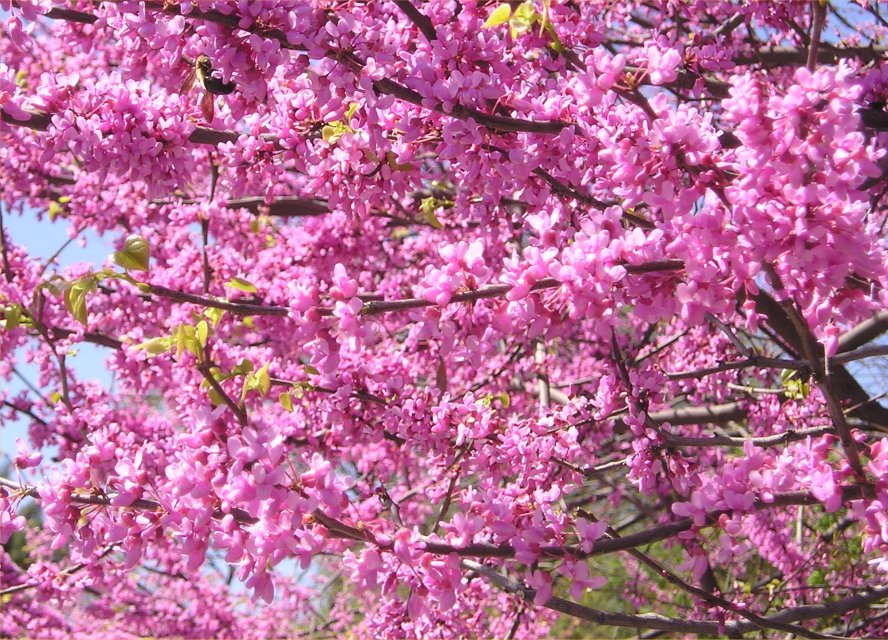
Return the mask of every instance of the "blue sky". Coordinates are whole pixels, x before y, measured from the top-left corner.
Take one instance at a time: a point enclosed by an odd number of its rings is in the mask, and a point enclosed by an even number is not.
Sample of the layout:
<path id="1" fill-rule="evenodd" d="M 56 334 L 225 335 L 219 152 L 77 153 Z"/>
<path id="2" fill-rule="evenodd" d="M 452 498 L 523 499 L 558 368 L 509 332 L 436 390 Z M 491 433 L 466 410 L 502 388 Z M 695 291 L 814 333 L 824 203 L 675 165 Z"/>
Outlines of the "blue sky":
<path id="1" fill-rule="evenodd" d="M 13 214 L 4 208 L 2 213 L 4 227 L 12 242 L 27 247 L 29 253 L 47 260 L 69 240 L 68 224 L 61 219 L 53 223 L 45 216 L 38 221 L 33 211 L 26 211 L 24 215 Z M 90 344 L 82 343 L 76 347 L 77 354 L 67 361 L 80 379 L 93 379 L 107 386 L 111 384 L 111 376 L 102 363 L 108 350 Z M 80 262 L 102 264 L 111 250 L 95 233 L 88 231 L 80 235 L 86 245 L 77 240 L 67 245 L 57 259 L 57 268 Z M 19 420 L 2 424 L 2 439 L 4 456 L 14 451 L 14 440 L 25 435 L 27 428 L 27 422 Z M 37 379 L 36 367 L 28 363 L 20 362 L 15 366 L 26 378 L 33 382 Z M 18 378 L 14 377 L 9 382 L 3 383 L 5 391 L 15 394 L 26 387 Z M 52 266 L 46 271 L 51 274 Z"/>

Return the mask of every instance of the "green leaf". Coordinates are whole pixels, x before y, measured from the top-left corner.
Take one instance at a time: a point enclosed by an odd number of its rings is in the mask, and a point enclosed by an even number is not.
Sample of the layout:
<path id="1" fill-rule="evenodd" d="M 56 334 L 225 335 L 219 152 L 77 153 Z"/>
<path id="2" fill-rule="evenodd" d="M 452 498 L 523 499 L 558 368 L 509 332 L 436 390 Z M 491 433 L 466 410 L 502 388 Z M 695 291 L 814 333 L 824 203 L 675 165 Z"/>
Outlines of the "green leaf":
<path id="1" fill-rule="evenodd" d="M 807 582 L 809 586 L 827 586 L 826 576 L 823 570 L 819 569 L 815 569 L 809 576 Z"/>
<path id="2" fill-rule="evenodd" d="M 509 21 L 511 14 L 511 8 L 509 4 L 504 2 L 497 6 L 497 7 L 490 15 L 483 25 L 483 28 L 487 29 L 496 27 Z"/>
<path id="3" fill-rule="evenodd" d="M 209 319 L 213 328 L 216 328 L 224 315 L 225 314 L 225 310 L 212 307 L 207 307 L 204 312 L 204 316 Z"/>
<path id="4" fill-rule="evenodd" d="M 297 382 L 292 385 L 291 394 L 298 399 L 302 399 L 306 390 L 310 390 L 314 387 L 310 383 L 304 382 Z"/>
<path id="5" fill-rule="evenodd" d="M 221 394 L 218 393 L 215 388 L 210 388 L 208 391 L 208 395 L 211 402 L 214 406 L 219 406 L 224 404 L 224 400 Z"/>
<path id="6" fill-rule="evenodd" d="M 289 392 L 286 391 L 280 394 L 279 399 L 280 404 L 286 412 L 291 413 L 293 410 L 292 398 Z"/>
<path id="7" fill-rule="evenodd" d="M 305 364 L 303 365 L 303 369 L 307 374 L 314 375 L 320 375 L 320 373 L 318 369 L 317 369 L 313 366 L 309 364 Z"/>
<path id="8" fill-rule="evenodd" d="M 95 289 L 95 279 L 91 276 L 84 276 L 74 281 L 65 291 L 64 301 L 67 308 L 74 318 L 83 325 L 86 325 L 88 321 L 88 310 L 86 300 L 87 294 L 91 292 Z"/>
<path id="9" fill-rule="evenodd" d="M 243 385 L 241 393 L 240 402 L 243 403 L 246 396 L 249 391 L 254 390 L 258 391 L 262 396 L 266 396 L 270 390 L 271 384 L 270 376 L 268 374 L 268 370 L 270 363 L 265 363 L 258 371 L 247 373 Z"/>
<path id="10" fill-rule="evenodd" d="M 237 277 L 232 277 L 226 284 L 226 286 L 243 291 L 251 293 L 257 293 L 257 288 L 250 282 L 244 279 Z"/>
<path id="11" fill-rule="evenodd" d="M 21 305 L 17 304 L 13 304 L 6 308 L 4 312 L 5 320 L 5 326 L 7 330 L 12 330 L 18 327 L 21 323 L 22 311 Z"/>
<path id="12" fill-rule="evenodd" d="M 135 346 L 134 349 L 146 350 L 149 355 L 158 355 L 167 352 L 172 348 L 173 342 L 173 338 L 168 336 L 155 338 L 145 341 Z"/>
<path id="13" fill-rule="evenodd" d="M 208 326 L 206 320 L 202 320 L 197 323 L 196 328 L 196 333 L 198 341 L 201 347 L 205 347 L 207 343 L 208 333 Z"/>
<path id="14" fill-rule="evenodd" d="M 196 328 L 190 325 L 182 324 L 177 329 L 176 336 L 177 358 L 180 358 L 182 354 L 186 350 L 194 355 L 198 360 L 202 360 L 202 352 L 201 345 L 198 339 Z"/>
<path id="15" fill-rule="evenodd" d="M 784 384 L 784 391 L 786 396 L 791 399 L 798 400 L 806 399 L 810 393 L 810 388 L 809 384 L 803 381 L 795 379 L 791 379 Z"/>
<path id="16" fill-rule="evenodd" d="M 387 151 L 385 156 L 388 166 L 395 171 L 400 171 L 411 170 L 415 167 L 412 163 L 401 163 L 397 162 L 397 154 L 391 151 Z"/>
<path id="17" fill-rule="evenodd" d="M 552 41 L 549 45 L 551 49 L 557 53 L 562 54 L 566 52 L 566 50 L 556 33 L 554 27 L 550 22 L 546 22 L 545 27 L 544 26 L 546 32 L 550 37 Z"/>
<path id="18" fill-rule="evenodd" d="M 420 220 L 439 230 L 445 227 L 438 218 L 436 213 L 439 208 L 450 208 L 455 204 L 451 200 L 429 196 L 421 200 L 420 205 Z"/>
<path id="19" fill-rule="evenodd" d="M 150 247 L 147 241 L 144 237 L 137 235 L 131 235 L 126 239 L 123 250 L 114 253 L 112 258 L 115 263 L 127 270 L 144 271 L 148 271 L 150 259 Z"/>
<path id="20" fill-rule="evenodd" d="M 251 360 L 247 358 L 243 358 L 240 362 L 232 371 L 233 374 L 238 375 L 245 375 L 253 371 L 254 366 Z"/>
<path id="21" fill-rule="evenodd" d="M 799 378 L 797 370 L 781 370 L 781 380 L 784 392 L 787 398 L 795 400 L 802 400 L 807 398 L 810 393 L 810 385 L 806 381 Z"/>
<path id="22" fill-rule="evenodd" d="M 49 203 L 48 212 L 49 218 L 52 223 L 58 217 L 63 217 L 66 212 L 64 206 L 57 201 L 52 201 Z"/>
<path id="23" fill-rule="evenodd" d="M 322 139 L 329 144 L 334 144 L 344 135 L 348 133 L 352 133 L 355 131 L 348 125 L 340 121 L 335 121 L 325 125 L 322 129 Z"/>
<path id="24" fill-rule="evenodd" d="M 268 371 L 270 363 L 266 363 L 256 374 L 257 384 L 257 388 L 262 396 L 266 396 L 270 389 L 270 378 L 268 374 Z"/>
<path id="25" fill-rule="evenodd" d="M 434 210 L 425 213 L 423 217 L 423 221 L 433 228 L 437 230 L 443 229 L 444 227 L 443 223 L 439 220 Z"/>
<path id="26" fill-rule="evenodd" d="M 532 1 L 528 1 L 522 3 L 514 12 L 509 22 L 511 33 L 513 37 L 523 34 L 530 30 L 539 17 Z"/>
<path id="27" fill-rule="evenodd" d="M 358 103 L 351 103 L 347 110 L 345 114 L 345 121 L 347 122 L 351 120 L 358 108 Z"/>

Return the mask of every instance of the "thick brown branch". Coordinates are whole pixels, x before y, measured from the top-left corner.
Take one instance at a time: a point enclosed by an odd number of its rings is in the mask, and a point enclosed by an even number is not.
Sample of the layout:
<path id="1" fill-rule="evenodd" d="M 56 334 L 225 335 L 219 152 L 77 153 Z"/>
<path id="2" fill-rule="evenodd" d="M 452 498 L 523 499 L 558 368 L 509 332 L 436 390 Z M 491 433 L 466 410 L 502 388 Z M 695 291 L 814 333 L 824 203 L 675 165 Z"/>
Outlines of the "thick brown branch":
<path id="1" fill-rule="evenodd" d="M 85 506 L 112 507 L 112 500 L 114 496 L 102 495 L 93 495 L 71 494 L 70 498 L 72 503 Z M 0 485 L 9 488 L 22 497 L 30 497 L 40 500 L 40 494 L 35 487 L 21 484 L 0 476 Z M 146 499 L 138 499 L 127 505 L 122 505 L 114 508 L 127 508 L 159 513 L 163 513 L 163 507 L 157 501 Z M 233 508 L 228 512 L 224 512 L 220 509 L 213 512 L 213 519 L 223 519 L 229 512 L 241 524 L 253 524 L 258 521 L 243 510 L 238 508 Z"/>
<path id="2" fill-rule="evenodd" d="M 225 201 L 226 208 L 243 208 L 255 213 L 265 209 L 270 216 L 281 217 L 299 217 L 323 215 L 330 211 L 326 203 L 320 200 L 290 196 L 273 198 L 268 204 L 263 197 L 254 196 Z"/>
<path id="3" fill-rule="evenodd" d="M 395 3 L 398 7 L 414 24 L 424 36 L 429 43 L 433 42 L 437 37 L 434 26 L 431 20 L 417 9 L 410 0 L 395 0 Z"/>
<path id="4" fill-rule="evenodd" d="M 732 638 L 754 630 L 760 625 L 749 621 L 724 623 L 687 619 L 669 618 L 656 614 L 626 614 L 603 611 L 553 596 L 543 606 L 570 616 L 594 622 L 600 625 L 642 629 L 653 629 L 670 632 L 699 634 L 713 636 L 727 635 Z M 832 617 L 874 604 L 888 597 L 888 589 L 884 587 L 820 605 L 804 605 L 783 610 L 770 616 L 759 618 L 765 623 L 770 625 Z M 503 575 L 493 568 L 470 560 L 462 560 L 463 567 L 485 577 L 502 590 L 518 595 L 530 603 L 535 599 L 536 591 Z M 809 637 L 827 637 L 815 632 L 798 630 L 797 634 Z"/>
<path id="5" fill-rule="evenodd" d="M 660 525 L 615 539 L 597 540 L 590 552 L 574 546 L 545 546 L 540 549 L 542 556 L 561 557 L 568 555 L 579 558 L 608 554 L 664 540 L 695 527 L 693 519 L 685 518 L 674 522 Z M 464 558 L 473 557 L 510 558 L 515 556 L 516 549 L 509 545 L 498 545 L 487 543 L 474 543 L 458 547 L 444 543 L 428 541 L 423 545 L 426 552 L 438 555 L 456 554 Z M 804 491 L 774 493 L 770 501 L 756 499 L 753 509 L 759 511 L 795 505 L 817 505 L 821 503 L 812 493 Z M 372 541 L 367 532 L 334 520 L 316 511 L 314 515 L 327 526 L 336 521 L 335 529 L 350 539 Z M 111 506 L 111 496 L 71 495 L 72 503 L 107 507 Z M 40 497 L 36 488 L 25 485 L 0 477 L 0 485 L 10 488 L 21 496 Z M 213 514 L 213 519 L 220 519 L 229 513 L 241 524 L 254 524 L 257 520 L 241 509 L 235 508 L 227 512 L 216 510 Z M 156 512 L 162 512 L 162 505 L 152 500 L 140 499 L 124 507 Z M 854 485 L 841 488 L 843 503 L 863 497 L 862 486 Z M 705 527 L 714 526 L 722 514 L 732 514 L 731 509 L 707 513 Z M 385 544 L 375 543 L 383 549 L 390 549 L 394 543 L 389 542 Z"/>
<path id="6" fill-rule="evenodd" d="M 40 111 L 27 110 L 29 117 L 23 119 L 12 115 L 5 110 L 0 110 L 0 119 L 8 124 L 25 127 L 39 131 L 46 131 L 51 123 L 52 114 Z M 189 137 L 189 141 L 195 144 L 217 145 L 228 142 L 236 142 L 241 134 L 233 131 L 227 131 L 197 126 Z"/>
<path id="7" fill-rule="evenodd" d="M 821 40 L 821 35 L 826 20 L 827 8 L 826 0 L 811 0 L 812 16 L 811 41 L 808 48 L 808 52 L 806 62 L 806 67 L 811 71 L 815 71 Z"/>
<path id="8" fill-rule="evenodd" d="M 814 337 L 801 314 L 792 300 L 787 300 L 778 303 L 788 321 L 806 359 L 811 363 L 813 375 L 826 401 L 831 418 L 838 433 L 847 462 L 859 480 L 863 480 L 865 476 L 857 443 L 854 439 L 833 382 L 831 370 L 821 359 L 823 355 L 823 348 Z M 769 266 L 766 272 L 773 287 L 777 290 L 782 289 L 782 283 L 775 269 Z"/>
<path id="9" fill-rule="evenodd" d="M 657 423 L 667 422 L 673 425 L 680 425 L 714 423 L 723 423 L 746 419 L 747 411 L 743 404 L 734 402 L 714 405 L 685 407 L 652 412 L 649 417 Z"/>
<path id="10" fill-rule="evenodd" d="M 769 620 L 753 612 L 744 604 L 735 603 L 689 583 L 657 561 L 639 550 L 634 548 L 627 550 L 627 553 L 665 579 L 670 583 L 692 595 L 712 605 L 734 613 L 747 620 L 756 627 L 763 629 L 770 628 L 805 637 L 827 638 L 827 636 L 809 631 L 801 627 L 778 621 Z M 609 538 L 618 539 L 619 535 L 612 527 L 607 526 L 607 534 Z M 588 516 L 595 517 L 591 514 L 583 514 Z"/>
<path id="11" fill-rule="evenodd" d="M 694 529 L 694 519 L 684 518 L 671 523 L 660 525 L 615 539 L 605 539 L 596 541 L 591 551 L 587 553 L 581 547 L 565 546 L 544 546 L 539 550 L 542 555 L 552 557 L 561 557 L 568 555 L 575 557 L 588 557 L 608 554 L 653 543 L 671 538 L 680 533 Z M 497 545 L 485 543 L 476 543 L 458 547 L 443 543 L 427 542 L 424 549 L 431 553 L 444 555 L 455 553 L 462 557 L 482 557 L 510 558 L 515 556 L 515 548 L 508 545 Z M 759 511 L 795 505 L 817 505 L 822 503 L 810 493 L 805 491 L 774 493 L 772 501 L 768 502 L 758 499 L 754 504 L 754 510 Z M 843 502 L 861 498 L 864 492 L 859 485 L 842 487 Z M 732 514 L 731 509 L 708 513 L 704 527 L 714 526 L 722 514 Z"/>
<path id="12" fill-rule="evenodd" d="M 147 285 L 147 293 L 172 300 L 176 302 L 187 303 L 221 309 L 236 315 L 257 316 L 268 316 L 285 317 L 290 313 L 287 307 L 269 306 L 251 303 L 227 301 L 179 291 L 156 285 Z"/>
<path id="13" fill-rule="evenodd" d="M 81 341 L 114 349 L 121 349 L 123 344 L 121 340 L 98 332 L 85 332 Z M 75 331 L 62 328 L 52 328 L 50 331 L 55 339 L 63 339 L 75 334 Z"/>
<path id="14" fill-rule="evenodd" d="M 824 426 L 807 429 L 795 430 L 789 430 L 785 432 L 769 436 L 747 438 L 727 436 L 691 437 L 676 435 L 667 436 L 666 445 L 672 446 L 707 447 L 717 446 L 742 447 L 749 442 L 758 447 L 766 447 L 785 444 L 792 442 L 804 440 L 809 437 L 817 437 L 829 433 L 835 433 L 835 429 L 831 426 Z"/>
<path id="15" fill-rule="evenodd" d="M 458 105 L 449 110 L 440 103 L 436 103 L 431 110 L 465 120 L 473 120 L 484 127 L 501 132 L 518 132 L 556 134 L 573 123 L 555 120 L 545 121 L 534 121 L 511 117 L 487 114 L 472 108 Z M 427 101 L 421 94 L 388 78 L 384 78 L 373 82 L 374 89 L 380 93 L 394 96 L 399 99 L 415 105 L 428 108 Z M 230 29 L 242 29 L 240 15 L 226 15 L 214 10 L 201 10 L 193 6 L 185 18 L 192 20 L 198 20 L 215 23 Z M 289 42 L 286 33 L 279 29 L 254 25 L 243 29 L 262 38 L 279 41 L 281 48 L 304 51 L 304 48 Z M 95 22 L 96 17 L 88 12 L 65 11 L 47 12 L 46 17 L 85 23 Z M 351 53 L 335 50 L 328 50 L 324 56 L 345 64 L 358 73 L 362 70 L 364 65 Z M 158 0 L 147 0 L 142 4 L 148 10 L 174 15 L 183 15 L 181 7 L 175 4 Z M 201 143 L 218 144 L 201 139 Z"/>
<path id="16" fill-rule="evenodd" d="M 753 52 L 741 54 L 734 58 L 734 64 L 741 65 L 760 64 L 767 67 L 790 65 L 800 66 L 806 64 L 808 57 L 808 48 L 780 47 L 763 48 Z M 834 64 L 843 59 L 855 58 L 865 62 L 871 62 L 881 60 L 888 49 L 887 47 L 848 47 L 844 48 L 820 47 L 817 51 L 816 60 L 817 64 Z"/>
<path id="17" fill-rule="evenodd" d="M 832 388 L 839 399 L 848 401 L 855 407 L 848 412 L 850 416 L 884 427 L 888 427 L 888 411 L 878 403 L 869 402 L 869 396 L 851 374 L 840 363 L 830 367 Z M 761 291 L 753 297 L 758 312 L 767 318 L 768 324 L 793 352 L 792 357 L 802 352 L 802 344 L 794 326 L 783 307 L 764 291 Z M 816 356 L 821 360 L 824 354 L 821 345 L 815 345 L 817 351 Z"/>
<path id="18" fill-rule="evenodd" d="M 880 311 L 871 318 L 862 322 L 842 335 L 839 340 L 838 347 L 838 353 L 841 353 L 859 348 L 888 331 L 888 311 Z"/>
<path id="19" fill-rule="evenodd" d="M 235 416 L 241 426 L 246 427 L 248 423 L 248 418 L 245 409 L 236 402 L 224 389 L 219 382 L 214 376 L 209 366 L 201 364 L 197 368 L 201 375 L 209 385 L 218 395 Z"/>

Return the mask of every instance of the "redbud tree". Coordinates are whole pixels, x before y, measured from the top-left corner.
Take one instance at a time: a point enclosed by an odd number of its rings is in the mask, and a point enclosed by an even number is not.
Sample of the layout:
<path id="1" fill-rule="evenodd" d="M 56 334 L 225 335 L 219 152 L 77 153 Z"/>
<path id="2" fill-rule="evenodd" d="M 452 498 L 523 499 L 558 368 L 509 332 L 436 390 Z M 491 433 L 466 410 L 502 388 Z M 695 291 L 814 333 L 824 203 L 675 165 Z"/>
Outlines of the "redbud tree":
<path id="1" fill-rule="evenodd" d="M 888 413 L 861 367 L 886 354 L 888 263 L 885 246 L 888 124 L 888 16 L 876 2 L 635 1 L 273 0 L 0 0 L 0 221 L 0 376 L 6 470 L 0 484 L 0 635 L 7 637 L 540 637 L 547 634 L 872 636 L 888 632 L 881 604 L 888 596 Z M 106 262 L 66 265 L 36 256 L 7 232 L 9 219 L 50 217 L 76 238 L 89 231 L 113 248 Z M 71 356 L 84 342 L 102 348 L 113 385 L 79 376 Z M 26 425 L 27 436 L 10 443 L 12 422 Z"/>

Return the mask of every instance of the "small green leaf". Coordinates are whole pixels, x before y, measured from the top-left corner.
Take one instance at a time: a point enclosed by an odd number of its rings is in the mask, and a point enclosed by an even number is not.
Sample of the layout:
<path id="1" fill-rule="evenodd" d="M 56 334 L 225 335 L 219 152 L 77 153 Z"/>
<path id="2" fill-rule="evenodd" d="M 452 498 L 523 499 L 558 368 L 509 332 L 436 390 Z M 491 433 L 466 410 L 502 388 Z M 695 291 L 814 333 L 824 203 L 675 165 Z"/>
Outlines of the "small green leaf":
<path id="1" fill-rule="evenodd" d="M 502 392 L 497 396 L 504 410 L 510 408 L 510 397 L 508 393 Z"/>
<path id="2" fill-rule="evenodd" d="M 112 258 L 115 263 L 127 270 L 144 271 L 148 271 L 150 259 L 150 247 L 147 241 L 144 237 L 137 235 L 131 235 L 126 239 L 123 250 L 114 253 Z"/>
<path id="3" fill-rule="evenodd" d="M 809 576 L 807 582 L 809 586 L 827 586 L 826 577 L 824 571 L 820 569 L 814 569 Z"/>
<path id="4" fill-rule="evenodd" d="M 17 304 L 13 304 L 6 308 L 4 312 L 5 320 L 5 326 L 7 330 L 12 330 L 18 327 L 21 323 L 22 311 L 21 305 Z"/>
<path id="5" fill-rule="evenodd" d="M 256 371 L 257 388 L 262 396 L 266 396 L 270 389 L 270 378 L 268 374 L 268 371 L 270 363 L 266 363 L 257 373 Z"/>
<path id="6" fill-rule="evenodd" d="M 208 391 L 208 395 L 211 402 L 214 406 L 219 406 L 224 404 L 224 400 L 221 394 L 218 393 L 215 388 L 210 388 Z"/>
<path id="7" fill-rule="evenodd" d="M 257 293 L 257 288 L 250 282 L 242 278 L 237 277 L 233 277 L 225 284 L 232 288 L 251 293 Z"/>
<path id="8" fill-rule="evenodd" d="M 240 362 L 232 371 L 233 374 L 238 375 L 245 375 L 253 371 L 254 366 L 251 360 L 247 358 L 243 358 Z"/>
<path id="9" fill-rule="evenodd" d="M 546 22 L 545 27 L 545 31 L 550 37 L 552 41 L 549 45 L 551 49 L 557 53 L 562 54 L 566 52 L 566 50 L 556 32 L 553 25 L 549 22 Z"/>
<path id="10" fill-rule="evenodd" d="M 444 225 L 440 221 L 437 216 L 437 210 L 440 208 L 449 208 L 453 206 L 453 201 L 432 196 L 421 199 L 420 206 L 420 220 L 426 223 L 436 229 L 443 229 Z"/>
<path id="11" fill-rule="evenodd" d="M 91 276 L 84 276 L 74 281 L 65 291 L 64 301 L 67 308 L 74 318 L 83 325 L 86 325 L 88 321 L 88 310 L 86 300 L 87 294 L 93 291 L 95 287 L 95 279 Z"/>
<path id="12" fill-rule="evenodd" d="M 415 166 L 411 163 L 399 163 L 397 160 L 397 154 L 389 150 L 386 154 L 386 162 L 390 168 L 396 171 L 401 171 L 412 170 Z"/>
<path id="13" fill-rule="evenodd" d="M 302 399 L 306 390 L 312 390 L 312 385 L 308 383 L 304 382 L 297 382 L 292 385 L 291 394 L 298 399 Z"/>
<path id="14" fill-rule="evenodd" d="M 512 36 L 516 37 L 525 33 L 531 29 L 533 25 L 537 20 L 539 16 L 532 1 L 528 1 L 522 3 L 515 11 L 509 21 L 510 28 Z"/>
<path id="15" fill-rule="evenodd" d="M 424 215 L 424 222 L 428 223 L 432 228 L 439 230 L 444 228 L 444 226 L 438 218 L 434 210 L 432 210 Z"/>
<path id="16" fill-rule="evenodd" d="M 196 333 L 198 341 L 201 347 L 205 347 L 207 343 L 208 333 L 208 323 L 204 320 L 202 320 L 197 323 L 196 328 Z"/>
<path id="17" fill-rule="evenodd" d="M 313 366 L 309 364 L 305 364 L 303 365 L 303 369 L 307 374 L 314 375 L 320 375 L 320 373 L 318 369 L 317 369 Z"/>
<path id="18" fill-rule="evenodd" d="M 57 201 L 52 201 L 49 203 L 48 212 L 49 218 L 52 223 L 56 218 L 60 217 L 64 217 L 65 212 L 65 207 Z"/>
<path id="19" fill-rule="evenodd" d="M 266 396 L 270 390 L 271 384 L 270 376 L 268 374 L 269 363 L 267 363 L 255 372 L 247 373 L 243 385 L 240 400 L 242 404 L 246 396 L 249 391 L 254 390 L 258 391 L 262 396 Z"/>
<path id="20" fill-rule="evenodd" d="M 204 312 L 204 316 L 209 319 L 213 328 L 217 327 L 221 319 L 225 315 L 225 310 L 212 307 L 207 307 Z"/>
<path id="21" fill-rule="evenodd" d="M 810 385 L 806 381 L 799 378 L 797 370 L 781 370 L 781 380 L 784 392 L 787 398 L 795 400 L 802 400 L 807 398 L 810 393 Z"/>
<path id="22" fill-rule="evenodd" d="M 345 114 L 345 122 L 349 122 L 356 112 L 358 107 L 358 103 L 351 103 L 347 110 Z"/>
<path id="23" fill-rule="evenodd" d="M 146 350 L 149 355 L 158 355 L 166 352 L 171 349 L 173 342 L 172 336 L 155 338 L 145 341 L 135 346 L 134 349 Z"/>
<path id="24" fill-rule="evenodd" d="M 280 394 L 279 399 L 280 404 L 285 411 L 289 413 L 293 412 L 293 408 L 292 399 L 290 393 L 286 391 Z"/>
<path id="25" fill-rule="evenodd" d="M 196 329 L 192 326 L 183 324 L 178 326 L 176 333 L 176 338 L 177 358 L 181 358 L 181 356 L 186 349 L 200 359 L 200 346 L 196 337 Z"/>
<path id="26" fill-rule="evenodd" d="M 322 139 L 329 144 L 334 144 L 344 135 L 348 133 L 353 133 L 354 131 L 349 125 L 340 121 L 334 121 L 322 127 Z"/>
<path id="27" fill-rule="evenodd" d="M 185 348 L 199 360 L 202 360 L 202 352 L 201 347 L 198 341 L 193 327 L 189 327 L 186 328 L 191 330 L 188 334 L 184 342 Z"/>
<path id="28" fill-rule="evenodd" d="M 483 25 L 483 28 L 487 29 L 496 27 L 509 21 L 511 14 L 511 8 L 509 4 L 504 2 L 497 6 L 497 7 L 490 15 Z"/>

